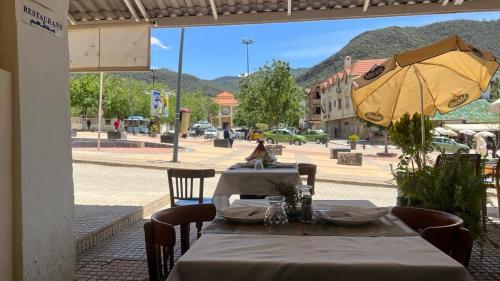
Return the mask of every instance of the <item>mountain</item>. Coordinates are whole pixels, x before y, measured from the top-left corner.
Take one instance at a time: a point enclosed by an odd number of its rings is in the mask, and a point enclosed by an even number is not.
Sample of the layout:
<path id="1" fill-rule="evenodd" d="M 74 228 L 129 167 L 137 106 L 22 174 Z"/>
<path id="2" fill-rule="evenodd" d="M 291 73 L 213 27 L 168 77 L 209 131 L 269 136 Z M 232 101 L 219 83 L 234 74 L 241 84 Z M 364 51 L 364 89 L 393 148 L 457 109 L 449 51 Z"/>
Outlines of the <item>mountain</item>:
<path id="1" fill-rule="evenodd" d="M 482 49 L 490 51 L 494 53 L 496 57 L 500 57 L 500 20 L 490 21 L 480 21 L 459 20 L 453 21 L 441 22 L 420 27 L 391 27 L 365 32 L 355 37 L 346 45 L 340 50 L 320 63 L 312 67 L 296 79 L 300 86 L 309 87 L 317 82 L 324 80 L 329 76 L 343 68 L 343 61 L 345 56 L 351 56 L 353 62 L 359 59 L 376 58 L 386 58 L 390 57 L 395 53 L 401 52 L 427 45 L 453 35 L 459 35 L 466 42 Z"/>
<path id="2" fill-rule="evenodd" d="M 239 85 L 240 77 L 236 76 L 225 76 L 209 80 L 202 79 L 192 75 L 184 73 L 182 76 L 183 91 L 189 92 L 200 91 L 204 94 L 210 96 L 214 96 L 222 91 L 228 91 L 234 93 L 239 93 Z M 155 69 L 154 72 L 155 83 L 162 83 L 167 84 L 168 88 L 175 91 L 177 80 L 177 72 L 167 69 Z M 134 79 L 145 81 L 148 83 L 153 83 L 153 72 L 131 72 L 130 77 Z M 308 68 L 301 68 L 293 69 L 292 67 L 291 72 L 295 77 L 298 77 L 308 71 Z M 128 78 L 128 73 L 124 74 L 118 74 Z"/>

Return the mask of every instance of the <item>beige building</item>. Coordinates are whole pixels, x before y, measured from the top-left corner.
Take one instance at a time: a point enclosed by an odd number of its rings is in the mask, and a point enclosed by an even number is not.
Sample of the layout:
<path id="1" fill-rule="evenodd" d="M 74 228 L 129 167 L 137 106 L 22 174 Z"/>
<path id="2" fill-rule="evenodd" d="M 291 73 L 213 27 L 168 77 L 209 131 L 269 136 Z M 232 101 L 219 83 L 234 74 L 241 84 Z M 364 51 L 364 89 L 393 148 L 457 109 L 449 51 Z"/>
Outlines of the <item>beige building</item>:
<path id="1" fill-rule="evenodd" d="M 216 95 L 214 99 L 215 103 L 219 105 L 219 112 L 217 116 L 212 118 L 212 125 L 215 127 L 220 128 L 226 123 L 233 127 L 234 113 L 238 105 L 238 102 L 234 94 L 224 91 Z"/>
<path id="2" fill-rule="evenodd" d="M 321 115 L 322 117 L 321 98 L 321 92 L 320 85 L 316 85 L 307 93 L 306 98 L 306 104 L 307 108 L 305 120 L 305 127 L 312 129 L 322 129 L 322 122 Z"/>
<path id="3" fill-rule="evenodd" d="M 457 5 L 444 5 L 437 1 L 362 1 L 346 0 L 333 8 L 315 1 L 292 1 L 288 7 L 266 3 L 258 9 L 238 1 L 223 5 L 216 1 L 202 1 L 195 8 L 190 1 L 182 2 L 137 0 L 128 5 L 115 1 L 57 0 L 0 0 L 0 7 L 0 131 L 0 280 L 39 280 L 43 281 L 74 280 L 75 258 L 74 227 L 74 196 L 70 137 L 69 58 L 68 29 L 76 30 L 83 27 L 109 26 L 122 28 L 126 31 L 138 26 L 159 27 L 171 27 L 255 23 L 368 17 L 480 11 L 500 11 L 500 1 L 485 0 L 459 1 Z M 126 47 L 110 49 L 111 63 Z M 89 38 L 76 46 L 86 44 L 94 46 Z M 151 37 L 147 36 L 142 45 L 149 46 Z M 134 57 L 127 63 L 131 65 L 142 58 Z M 34 17 L 42 18 L 38 20 L 29 21 Z M 205 51 L 202 45 L 198 51 Z"/>
<path id="4" fill-rule="evenodd" d="M 346 138 L 352 134 L 356 134 L 366 139 L 370 134 L 370 130 L 365 122 L 357 117 L 354 111 L 350 95 L 352 80 L 356 77 L 363 74 L 375 66 L 384 62 L 386 59 L 373 59 L 359 60 L 351 64 L 351 58 L 347 56 L 344 60 L 344 70 L 336 73 L 326 80 L 314 87 L 314 95 L 320 95 L 321 101 L 321 120 L 323 130 L 332 138 Z"/>

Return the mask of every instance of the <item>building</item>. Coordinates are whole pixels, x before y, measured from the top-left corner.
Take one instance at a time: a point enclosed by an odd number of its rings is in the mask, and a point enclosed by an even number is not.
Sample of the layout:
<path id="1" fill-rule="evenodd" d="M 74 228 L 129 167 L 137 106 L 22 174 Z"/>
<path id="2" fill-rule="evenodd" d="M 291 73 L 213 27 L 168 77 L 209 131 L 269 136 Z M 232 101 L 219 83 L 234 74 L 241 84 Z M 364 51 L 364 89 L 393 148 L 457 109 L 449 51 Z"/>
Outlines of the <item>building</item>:
<path id="1" fill-rule="evenodd" d="M 319 85 L 316 85 L 313 89 L 307 92 L 306 97 L 306 104 L 307 108 L 304 123 L 304 127 L 312 129 L 318 129 L 322 128 L 321 111 L 321 93 Z"/>
<path id="2" fill-rule="evenodd" d="M 219 105 L 219 112 L 217 116 L 212 118 L 212 123 L 214 127 L 220 128 L 225 123 L 230 124 L 231 128 L 233 125 L 234 113 L 238 105 L 238 102 L 234 94 L 224 91 L 216 95 L 214 99 L 215 103 Z"/>
<path id="3" fill-rule="evenodd" d="M 387 59 L 371 59 L 359 60 L 351 64 L 351 58 L 347 56 L 344 60 L 344 70 L 338 72 L 334 74 L 326 80 L 316 85 L 310 95 L 316 97 L 320 96 L 320 107 L 322 127 L 325 132 L 332 138 L 346 138 L 353 133 L 365 138 L 369 137 L 371 132 L 379 131 L 375 127 L 369 128 L 365 122 L 357 117 L 354 111 L 350 95 L 351 91 L 351 86 L 352 80 L 358 76 L 363 74 L 375 66 L 383 63 Z M 316 108 L 314 112 L 318 112 Z"/>

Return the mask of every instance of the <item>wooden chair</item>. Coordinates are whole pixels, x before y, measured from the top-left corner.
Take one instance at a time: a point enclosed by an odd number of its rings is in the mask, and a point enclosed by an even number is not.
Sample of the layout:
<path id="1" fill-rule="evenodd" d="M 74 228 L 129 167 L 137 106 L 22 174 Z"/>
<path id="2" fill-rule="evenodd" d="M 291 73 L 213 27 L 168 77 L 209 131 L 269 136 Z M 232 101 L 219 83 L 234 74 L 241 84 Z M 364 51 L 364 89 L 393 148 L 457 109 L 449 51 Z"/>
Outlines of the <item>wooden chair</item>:
<path id="1" fill-rule="evenodd" d="M 316 176 L 317 166 L 314 164 L 303 163 L 299 163 L 298 165 L 298 169 L 299 175 L 303 175 L 307 176 L 307 185 L 308 185 L 312 186 L 311 193 L 312 194 L 314 194 L 315 180 Z"/>
<path id="2" fill-rule="evenodd" d="M 190 224 L 195 222 L 197 230 L 197 237 L 198 239 L 201 235 L 202 222 L 212 221 L 215 217 L 216 211 L 214 204 L 197 204 L 193 205 L 179 206 L 162 210 L 153 214 L 151 217 L 151 221 L 156 222 L 162 222 L 174 226 L 180 226 L 180 231 L 181 253 L 184 254 L 189 249 L 190 243 Z"/>
<path id="3" fill-rule="evenodd" d="M 487 178 L 486 176 L 485 182 L 487 185 L 487 187 L 496 188 L 499 216 L 500 218 L 500 157 L 497 161 L 496 166 L 488 171 L 486 174 Z"/>
<path id="4" fill-rule="evenodd" d="M 171 168 L 167 170 L 170 194 L 171 207 L 198 204 L 208 204 L 212 203 L 211 198 L 203 198 L 204 182 L 204 178 L 210 178 L 215 176 L 215 170 L 213 169 L 194 170 L 190 169 L 179 169 Z M 198 192 L 196 192 L 195 183 L 194 179 L 198 179 L 199 183 Z"/>
<path id="5" fill-rule="evenodd" d="M 468 230 L 462 227 L 463 223 L 462 219 L 454 215 L 439 211 L 419 208 L 401 207 L 394 207 L 391 212 L 414 230 L 418 232 L 425 239 L 439 249 L 465 266 L 467 266 L 472 248 L 472 242 Z"/>
<path id="6" fill-rule="evenodd" d="M 474 170 L 474 176 L 478 177 L 482 175 L 481 172 L 481 154 L 461 154 L 458 156 L 462 159 L 467 159 L 473 168 Z M 480 203 L 482 222 L 484 228 L 486 227 L 487 209 L 487 205 L 486 190 L 484 190 L 484 194 L 481 199 Z M 438 166 L 442 165 L 444 163 L 455 160 L 456 154 L 441 154 L 437 157 L 435 165 Z"/>
<path id="7" fill-rule="evenodd" d="M 161 281 L 166 280 L 167 277 L 174 264 L 174 252 L 173 252 L 176 239 L 175 230 L 173 226 L 159 221 L 151 221 L 144 224 L 145 239 L 149 279 L 151 281 Z"/>

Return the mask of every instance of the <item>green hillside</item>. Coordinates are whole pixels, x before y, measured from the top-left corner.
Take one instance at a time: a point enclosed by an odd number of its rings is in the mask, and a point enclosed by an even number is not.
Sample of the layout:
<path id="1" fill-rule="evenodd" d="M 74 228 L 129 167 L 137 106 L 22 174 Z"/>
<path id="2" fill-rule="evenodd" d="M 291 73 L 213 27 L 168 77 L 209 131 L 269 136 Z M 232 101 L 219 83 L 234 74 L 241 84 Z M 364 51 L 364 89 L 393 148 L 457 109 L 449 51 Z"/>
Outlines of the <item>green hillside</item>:
<path id="1" fill-rule="evenodd" d="M 442 22 L 420 27 L 391 27 L 365 32 L 352 39 L 349 43 L 336 53 L 313 67 L 297 79 L 298 83 L 303 86 L 310 86 L 318 81 L 324 80 L 330 75 L 343 68 L 343 60 L 345 56 L 351 56 L 353 61 L 360 59 L 373 58 L 388 58 L 393 54 L 426 45 L 455 34 L 461 36 L 465 41 L 478 47 L 492 52 L 498 57 L 500 57 L 500 20 L 492 21 L 478 21 L 461 20 L 455 21 Z"/>

